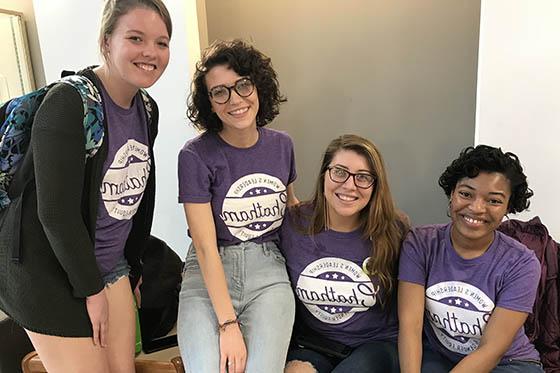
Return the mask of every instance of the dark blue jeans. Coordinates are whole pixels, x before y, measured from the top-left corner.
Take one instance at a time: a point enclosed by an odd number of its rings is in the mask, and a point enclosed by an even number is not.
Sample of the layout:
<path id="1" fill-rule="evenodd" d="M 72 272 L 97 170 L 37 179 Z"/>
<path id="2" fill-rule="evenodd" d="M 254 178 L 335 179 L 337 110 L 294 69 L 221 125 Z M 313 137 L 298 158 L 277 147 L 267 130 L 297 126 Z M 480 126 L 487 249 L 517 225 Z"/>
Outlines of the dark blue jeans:
<path id="1" fill-rule="evenodd" d="M 297 360 L 310 362 L 319 373 L 399 373 L 398 349 L 396 343 L 390 342 L 370 342 L 355 348 L 350 355 L 343 359 L 328 357 L 312 350 L 301 348 L 297 348 L 289 351 L 287 361 Z"/>
<path id="2" fill-rule="evenodd" d="M 423 352 L 422 367 L 422 373 L 448 373 L 456 364 L 452 362 L 438 353 L 428 348 L 424 348 Z M 536 361 L 511 360 L 500 364 L 491 371 L 493 373 L 545 373 L 540 362 Z"/>

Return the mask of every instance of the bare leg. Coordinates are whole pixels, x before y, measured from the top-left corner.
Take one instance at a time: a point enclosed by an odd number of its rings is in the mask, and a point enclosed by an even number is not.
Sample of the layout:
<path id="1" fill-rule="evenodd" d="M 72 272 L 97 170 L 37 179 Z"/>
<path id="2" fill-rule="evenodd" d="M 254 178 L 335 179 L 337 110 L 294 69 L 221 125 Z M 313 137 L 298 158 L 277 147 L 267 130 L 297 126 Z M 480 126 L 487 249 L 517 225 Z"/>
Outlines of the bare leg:
<path id="1" fill-rule="evenodd" d="M 26 330 L 48 373 L 64 373 L 68 372 L 85 373 L 134 373 L 135 315 L 133 298 L 128 277 L 124 277 L 106 288 L 109 307 L 109 316 L 107 342 L 107 347 L 103 348 L 94 345 L 91 337 L 79 338 L 61 337 L 36 333 Z"/>
<path id="2" fill-rule="evenodd" d="M 109 373 L 109 367 L 104 350 L 98 346 L 94 346 L 92 339 L 88 337 L 82 338 L 72 338 L 46 335 L 33 332 L 26 330 L 27 333 L 40 357 L 43 364 L 49 373 L 64 373 L 68 372 L 85 373 Z"/>
<path id="3" fill-rule="evenodd" d="M 288 363 L 285 368 L 284 373 L 317 373 L 317 372 L 311 363 L 297 360 L 293 360 L 289 362 Z"/>
<path id="4" fill-rule="evenodd" d="M 107 339 L 108 343 L 105 351 L 111 373 L 134 373 L 135 343 L 136 324 L 135 323 L 135 307 L 132 293 L 128 277 L 123 277 L 106 289 L 109 307 L 109 325 Z"/>

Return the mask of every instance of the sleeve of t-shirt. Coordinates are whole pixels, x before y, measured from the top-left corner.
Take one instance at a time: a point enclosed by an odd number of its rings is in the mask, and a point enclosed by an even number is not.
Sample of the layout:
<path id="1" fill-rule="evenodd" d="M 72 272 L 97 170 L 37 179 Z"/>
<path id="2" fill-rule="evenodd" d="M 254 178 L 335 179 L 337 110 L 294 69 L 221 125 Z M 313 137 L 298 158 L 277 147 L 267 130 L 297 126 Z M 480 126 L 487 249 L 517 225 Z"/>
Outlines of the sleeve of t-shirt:
<path id="1" fill-rule="evenodd" d="M 188 145 L 180 151 L 178 158 L 179 203 L 206 203 L 211 201 L 212 196 L 210 191 L 211 179 L 211 172 L 207 165 L 202 160 L 197 152 Z"/>
<path id="2" fill-rule="evenodd" d="M 418 234 L 414 231 L 409 232 L 405 240 L 402 245 L 399 263 L 399 280 L 414 283 L 425 286 L 427 277 L 426 260 L 426 252 L 425 243 L 420 238 Z"/>
<path id="3" fill-rule="evenodd" d="M 540 264 L 534 253 L 528 252 L 520 257 L 503 275 L 502 285 L 498 292 L 496 306 L 515 311 L 532 313 L 533 306 L 535 301 L 537 289 L 541 273 Z"/>

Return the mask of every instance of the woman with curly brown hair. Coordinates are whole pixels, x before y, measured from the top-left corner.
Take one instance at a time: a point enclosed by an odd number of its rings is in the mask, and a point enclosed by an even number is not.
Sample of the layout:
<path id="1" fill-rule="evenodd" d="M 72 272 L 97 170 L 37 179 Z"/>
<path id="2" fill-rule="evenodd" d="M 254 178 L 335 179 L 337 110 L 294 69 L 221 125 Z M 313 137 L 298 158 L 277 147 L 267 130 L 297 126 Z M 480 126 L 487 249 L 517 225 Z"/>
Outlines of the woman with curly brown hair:
<path id="1" fill-rule="evenodd" d="M 402 373 L 477 372 L 505 373 L 510 372 L 536 373 L 543 372 L 538 353 L 525 334 L 523 325 L 534 304 L 540 273 L 540 264 L 534 253 L 522 244 L 496 230 L 507 213 L 516 213 L 527 209 L 532 193 L 517 155 L 486 145 L 467 148 L 445 169 L 438 182 L 449 199 L 448 213 L 451 223 L 414 228 L 404 243 L 401 252 L 399 275 L 399 352 Z M 422 334 L 426 337 L 422 349 Z"/>
<path id="2" fill-rule="evenodd" d="M 313 198 L 290 209 L 281 231 L 281 247 L 286 260 L 291 282 L 297 297 L 297 313 L 293 348 L 289 351 L 286 373 L 323 373 L 338 372 L 399 373 L 399 364 L 397 352 L 396 273 L 400 246 L 407 227 L 406 218 L 398 214 L 392 198 L 382 157 L 377 148 L 367 139 L 354 135 L 345 135 L 331 141 L 324 154 Z"/>
<path id="3" fill-rule="evenodd" d="M 290 338 L 294 315 L 294 300 L 284 262 L 277 245 L 278 230 L 282 222 L 286 205 L 296 203 L 292 185 L 296 177 L 293 143 L 286 134 L 263 127 L 277 117 L 279 104 L 286 100 L 280 93 L 275 72 L 268 57 L 240 40 L 228 42 L 217 42 L 205 51 L 193 79 L 193 91 L 188 104 L 188 115 L 194 125 L 204 133 L 186 143 L 179 155 L 179 202 L 183 203 L 192 242 L 186 261 L 180 299 L 178 322 L 179 347 L 188 372 L 226 372 L 260 372 L 282 372 Z"/>

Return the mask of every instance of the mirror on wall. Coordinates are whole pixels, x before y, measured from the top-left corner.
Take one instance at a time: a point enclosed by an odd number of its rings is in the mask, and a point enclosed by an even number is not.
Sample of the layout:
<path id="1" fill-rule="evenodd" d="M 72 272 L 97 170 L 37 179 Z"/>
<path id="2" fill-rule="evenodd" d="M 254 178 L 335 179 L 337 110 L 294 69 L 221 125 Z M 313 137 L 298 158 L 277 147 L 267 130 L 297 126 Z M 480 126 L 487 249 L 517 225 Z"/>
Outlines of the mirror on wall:
<path id="1" fill-rule="evenodd" d="M 0 58 L 0 102 L 4 102 L 11 98 L 19 96 L 34 90 L 35 86 L 24 21 L 22 14 L 16 12 L 0 9 L 0 43 L 2 46 L 2 58 Z"/>

